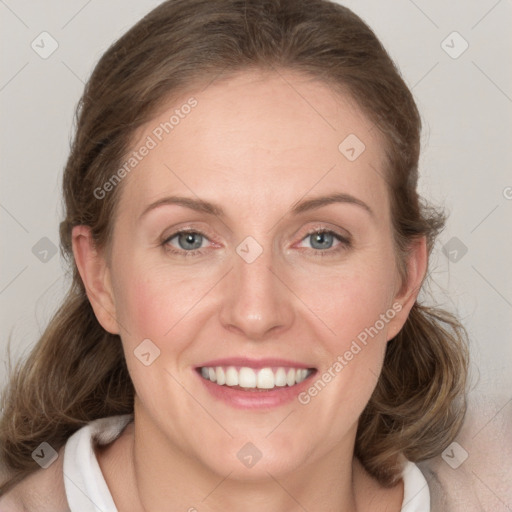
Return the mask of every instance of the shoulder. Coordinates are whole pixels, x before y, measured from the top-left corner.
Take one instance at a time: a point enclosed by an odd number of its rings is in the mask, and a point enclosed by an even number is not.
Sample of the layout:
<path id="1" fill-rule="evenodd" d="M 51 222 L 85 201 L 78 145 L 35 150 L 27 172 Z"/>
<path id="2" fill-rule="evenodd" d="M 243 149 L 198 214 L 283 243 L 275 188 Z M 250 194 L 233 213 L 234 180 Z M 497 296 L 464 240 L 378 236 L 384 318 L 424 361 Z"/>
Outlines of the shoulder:
<path id="1" fill-rule="evenodd" d="M 58 458 L 46 469 L 39 469 L 25 478 L 6 493 L 0 497 L 0 512 L 70 512 L 64 487 L 63 470 L 64 446 L 58 451 Z"/>
<path id="2" fill-rule="evenodd" d="M 46 469 L 39 469 L 21 481 L 0 498 L 0 512 L 70 512 L 69 504 L 67 500 L 64 482 L 64 451 L 67 446 L 70 450 L 68 458 L 76 460 L 82 460 L 90 454 L 94 454 L 94 445 L 107 445 L 119 437 L 123 430 L 130 422 L 133 417 L 130 413 L 125 415 L 113 416 L 93 420 L 75 432 L 59 450 L 57 459 Z"/>
<path id="3" fill-rule="evenodd" d="M 442 455 L 418 464 L 428 480 L 433 500 L 433 511 L 468 512 L 490 510 L 504 510 L 503 506 L 512 508 L 512 488 L 510 484 L 512 478 L 512 400 L 505 396 L 473 396 L 470 402 L 465 423 L 454 442 L 445 449 Z"/>

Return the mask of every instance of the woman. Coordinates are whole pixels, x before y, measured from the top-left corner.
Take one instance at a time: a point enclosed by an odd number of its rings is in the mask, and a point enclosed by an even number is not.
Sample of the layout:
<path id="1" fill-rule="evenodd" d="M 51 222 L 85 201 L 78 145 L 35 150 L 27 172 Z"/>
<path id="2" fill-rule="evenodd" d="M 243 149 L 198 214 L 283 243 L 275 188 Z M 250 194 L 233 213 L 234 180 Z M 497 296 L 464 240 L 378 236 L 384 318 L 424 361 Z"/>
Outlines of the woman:
<path id="1" fill-rule="evenodd" d="M 440 454 L 455 437 L 464 419 L 467 358 L 464 329 L 448 312 L 420 305 L 416 298 L 427 274 L 428 257 L 444 216 L 423 204 L 416 191 L 421 120 L 411 94 L 373 32 L 347 8 L 324 0 L 242 2 L 234 0 L 170 0 L 152 11 L 104 54 L 88 82 L 77 112 L 77 131 L 63 179 L 66 216 L 61 225 L 61 245 L 74 271 L 68 296 L 27 361 L 16 370 L 6 390 L 1 424 L 2 458 L 9 472 L 2 485 L 2 510 L 238 510 L 304 510 L 429 511 L 431 498 L 425 477 L 415 463 Z"/>

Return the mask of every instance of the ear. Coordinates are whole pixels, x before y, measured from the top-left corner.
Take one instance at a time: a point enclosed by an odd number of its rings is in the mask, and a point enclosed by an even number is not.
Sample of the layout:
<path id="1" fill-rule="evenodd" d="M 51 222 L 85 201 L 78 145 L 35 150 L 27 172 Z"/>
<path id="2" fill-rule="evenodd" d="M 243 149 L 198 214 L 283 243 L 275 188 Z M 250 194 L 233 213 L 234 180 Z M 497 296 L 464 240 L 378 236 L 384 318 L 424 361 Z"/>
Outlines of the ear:
<path id="1" fill-rule="evenodd" d="M 75 226 L 72 230 L 72 245 L 74 257 L 77 267 L 85 287 L 87 295 L 95 314 L 96 318 L 105 330 L 113 334 L 119 334 L 119 330 L 116 318 L 116 314 L 114 298 L 110 276 L 110 271 L 105 258 L 103 252 L 97 250 L 91 231 L 90 227 L 81 225 Z"/>
<path id="2" fill-rule="evenodd" d="M 428 252 L 427 248 L 426 237 L 422 236 L 412 242 L 407 256 L 406 265 L 406 277 L 404 281 L 400 283 L 399 289 L 395 292 L 392 309 L 397 312 L 394 318 L 390 322 L 388 326 L 388 341 L 397 335 L 405 323 L 410 312 L 417 298 L 427 270 L 428 260 Z"/>

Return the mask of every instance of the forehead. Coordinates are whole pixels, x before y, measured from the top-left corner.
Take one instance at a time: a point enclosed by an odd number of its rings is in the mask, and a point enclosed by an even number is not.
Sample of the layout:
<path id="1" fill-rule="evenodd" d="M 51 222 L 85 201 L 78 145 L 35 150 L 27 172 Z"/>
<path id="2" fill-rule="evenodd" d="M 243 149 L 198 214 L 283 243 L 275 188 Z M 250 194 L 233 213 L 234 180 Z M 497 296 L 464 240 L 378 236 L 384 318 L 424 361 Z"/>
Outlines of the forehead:
<path id="1" fill-rule="evenodd" d="M 182 193 L 221 203 L 244 204 L 252 208 L 274 208 L 281 200 L 290 205 L 308 193 L 315 195 L 336 191 L 354 195 L 379 207 L 387 208 L 387 194 L 384 178 L 385 146 L 380 133 L 349 96 L 336 93 L 326 84 L 294 72 L 265 73 L 261 72 L 244 72 L 222 81 L 214 81 L 201 90 L 191 91 L 163 106 L 158 115 L 139 129 L 130 151 L 139 153 L 136 167 L 127 176 L 119 207 L 141 212 L 148 203 L 172 193 Z M 142 151 L 144 145 L 150 149 Z"/>

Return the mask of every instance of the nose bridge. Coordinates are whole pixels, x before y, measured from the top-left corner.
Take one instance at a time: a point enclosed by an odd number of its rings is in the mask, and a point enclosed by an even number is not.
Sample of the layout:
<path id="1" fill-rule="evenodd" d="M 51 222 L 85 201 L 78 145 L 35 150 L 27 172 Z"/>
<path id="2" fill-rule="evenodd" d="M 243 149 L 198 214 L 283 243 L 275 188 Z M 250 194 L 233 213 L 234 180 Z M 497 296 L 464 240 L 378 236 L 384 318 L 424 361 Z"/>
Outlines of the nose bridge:
<path id="1" fill-rule="evenodd" d="M 275 256 L 270 245 L 264 247 L 257 242 L 255 238 L 249 236 L 237 246 L 233 261 L 233 270 L 229 274 L 229 280 L 226 299 L 223 303 L 221 320 L 225 327 L 241 331 L 245 337 L 253 339 L 262 339 L 270 330 L 274 331 L 278 328 L 284 328 L 291 323 L 293 317 L 292 310 L 292 304 L 286 294 L 290 293 L 277 276 Z"/>

